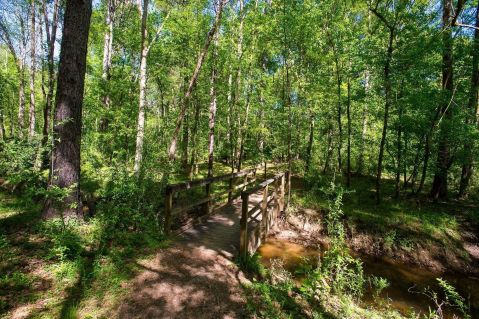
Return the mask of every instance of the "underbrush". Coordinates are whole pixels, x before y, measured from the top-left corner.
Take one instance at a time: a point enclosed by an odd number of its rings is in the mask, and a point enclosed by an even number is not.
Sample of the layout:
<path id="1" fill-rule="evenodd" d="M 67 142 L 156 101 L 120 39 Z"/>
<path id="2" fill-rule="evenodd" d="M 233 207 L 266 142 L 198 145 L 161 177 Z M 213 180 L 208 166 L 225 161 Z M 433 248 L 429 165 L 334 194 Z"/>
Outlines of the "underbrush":
<path id="1" fill-rule="evenodd" d="M 446 267 L 452 267 L 458 271 L 469 272 L 470 257 L 463 245 L 463 233 L 470 223 L 474 224 L 479 213 L 479 206 L 474 202 L 463 200 L 451 200 L 446 202 L 436 203 L 421 195 L 412 196 L 404 191 L 398 199 L 391 197 L 385 196 L 380 204 L 376 203 L 374 193 L 374 179 L 370 177 L 355 176 L 351 181 L 351 185 L 344 197 L 344 223 L 351 248 L 373 255 L 382 254 L 401 259 L 405 262 L 418 262 L 422 266 L 431 265 L 431 260 L 417 261 L 415 254 L 422 250 L 433 251 L 431 259 L 439 255 L 434 262 L 436 271 L 442 271 Z M 326 186 L 330 177 L 322 175 L 306 177 L 305 188 L 294 190 L 292 198 L 292 204 L 298 207 L 308 208 L 325 213 L 328 207 L 327 198 L 321 190 Z M 384 194 L 394 194 L 394 185 L 392 180 L 383 179 Z M 355 236 L 361 236 L 361 240 L 357 242 L 353 240 Z M 342 177 L 337 178 L 342 184 Z"/>
<path id="2" fill-rule="evenodd" d="M 438 319 L 443 318 L 443 313 L 446 308 L 453 309 L 465 318 L 469 318 L 468 309 L 464 300 L 449 283 L 439 279 L 439 285 L 443 291 L 437 292 L 428 289 L 418 292 L 427 296 L 436 307 L 430 309 L 429 313 L 420 315 L 412 313 L 407 317 L 391 308 L 388 303 L 378 297 L 384 289 L 388 287 L 389 282 L 384 278 L 364 274 L 362 261 L 350 255 L 346 242 L 346 236 L 343 221 L 343 207 L 342 203 L 344 190 L 331 182 L 330 187 L 321 189 L 326 199 L 327 207 L 325 214 L 328 235 L 331 239 L 330 247 L 316 263 L 306 259 L 302 265 L 297 267 L 294 274 L 287 271 L 280 260 L 273 260 L 270 267 L 266 270 L 259 262 L 259 255 L 254 255 L 246 258 L 239 264 L 249 273 L 253 272 L 252 283 L 245 287 L 248 301 L 248 310 L 253 317 L 258 318 L 381 318 L 405 318 Z M 374 298 L 373 304 L 365 304 L 362 300 L 367 289 Z M 255 276 L 255 271 L 261 272 Z"/>
<path id="3" fill-rule="evenodd" d="M 33 161 L 25 161 L 21 158 L 16 161 L 1 159 L 0 164 L 3 188 L 0 192 L 0 291 L 0 318 L 9 318 L 15 309 L 21 308 L 33 317 L 60 317 L 65 318 L 109 316 L 108 312 L 128 289 L 127 283 L 138 271 L 136 264 L 140 259 L 145 258 L 168 244 L 161 230 L 162 223 L 158 216 L 158 208 L 163 199 L 159 195 L 159 184 L 146 178 L 139 181 L 121 168 L 101 172 L 104 183 L 98 184 L 96 175 L 87 167 L 82 173 L 82 195 L 85 205 L 84 220 L 63 220 L 59 218 L 45 221 L 41 220 L 41 205 L 45 196 L 62 197 L 61 193 L 54 190 L 45 191 L 45 177 Z M 3 152 L 11 152 L 12 159 L 21 147 L 14 145 L 3 145 Z M 31 153 L 26 158 L 36 158 Z M 15 172 L 22 172 L 15 178 Z"/>

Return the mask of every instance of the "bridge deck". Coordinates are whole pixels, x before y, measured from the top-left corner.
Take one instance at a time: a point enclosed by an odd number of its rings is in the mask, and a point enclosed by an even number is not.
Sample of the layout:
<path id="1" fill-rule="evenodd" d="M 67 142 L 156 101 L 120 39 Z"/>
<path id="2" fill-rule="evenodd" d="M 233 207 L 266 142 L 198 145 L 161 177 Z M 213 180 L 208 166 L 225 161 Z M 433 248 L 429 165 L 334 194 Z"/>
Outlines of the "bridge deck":
<path id="1" fill-rule="evenodd" d="M 154 259 L 138 263 L 139 267 L 143 269 L 132 285 L 130 294 L 126 301 L 120 306 L 118 316 L 124 318 L 243 318 L 245 314 L 244 309 L 246 303 L 242 296 L 241 282 L 248 282 L 235 265 L 233 259 L 238 255 L 241 209 L 241 200 L 237 199 L 217 211 L 204 222 L 182 233 L 172 246 L 159 252 Z M 253 194 L 250 198 L 250 208 L 260 202 L 263 197 L 259 194 Z"/>

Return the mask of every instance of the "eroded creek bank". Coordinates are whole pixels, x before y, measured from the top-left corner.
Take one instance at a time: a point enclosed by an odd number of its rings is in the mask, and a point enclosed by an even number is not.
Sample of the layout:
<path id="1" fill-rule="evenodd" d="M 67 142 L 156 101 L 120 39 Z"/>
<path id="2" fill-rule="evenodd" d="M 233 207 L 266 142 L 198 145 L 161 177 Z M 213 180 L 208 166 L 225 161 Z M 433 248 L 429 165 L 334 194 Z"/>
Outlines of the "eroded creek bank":
<path id="1" fill-rule="evenodd" d="M 436 278 L 443 278 L 455 287 L 460 294 L 466 299 L 470 306 L 472 319 L 479 318 L 479 278 L 476 273 L 458 271 L 453 266 L 451 271 L 446 271 L 448 264 L 431 262 L 432 267 L 428 268 L 428 263 L 420 262 L 413 263 L 409 262 L 417 254 L 422 252 L 413 252 L 407 257 L 404 252 L 397 254 L 393 252 L 381 254 L 378 249 L 361 249 L 366 245 L 371 245 L 371 238 L 366 238 L 366 234 L 359 234 L 356 238 L 349 235 L 348 242 L 352 254 L 362 260 L 365 275 L 372 275 L 386 278 L 390 285 L 380 294 L 379 298 L 373 298 L 372 292 L 366 291 L 363 301 L 365 307 L 381 307 L 386 304 L 406 316 L 412 312 L 425 314 L 429 313 L 429 308 L 434 309 L 434 305 L 432 301 L 420 292 L 427 288 L 437 291 L 442 290 L 438 287 Z M 329 241 L 320 223 L 311 219 L 307 211 L 283 219 L 274 232 L 258 250 L 262 257 L 261 262 L 268 267 L 273 259 L 281 259 L 285 268 L 294 275 L 296 269 L 307 260 L 317 263 L 318 258 L 328 247 Z M 367 239 L 366 243 L 358 245 L 359 239 Z M 448 313 L 444 318 L 453 318 L 454 313 Z"/>

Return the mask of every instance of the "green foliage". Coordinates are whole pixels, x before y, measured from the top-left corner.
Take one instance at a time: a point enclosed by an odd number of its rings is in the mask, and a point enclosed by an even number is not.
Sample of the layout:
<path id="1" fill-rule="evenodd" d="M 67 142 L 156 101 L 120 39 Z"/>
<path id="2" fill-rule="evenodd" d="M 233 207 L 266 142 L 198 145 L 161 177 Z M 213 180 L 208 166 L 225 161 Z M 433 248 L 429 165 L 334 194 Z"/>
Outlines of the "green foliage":
<path id="1" fill-rule="evenodd" d="M 29 141 L 13 139 L 13 140 L 4 141 L 0 140 L 0 163 L 0 176 L 6 180 L 7 185 L 17 188 L 22 188 L 29 193 L 30 196 L 35 196 L 37 192 L 43 189 L 46 184 L 46 179 L 44 174 L 36 166 L 37 156 L 38 152 L 37 141 Z"/>
<path id="2" fill-rule="evenodd" d="M 377 298 L 381 293 L 384 289 L 386 289 L 390 285 L 388 280 L 386 278 L 375 276 L 369 276 L 368 279 L 370 285 L 374 292 L 374 296 Z"/>
<path id="3" fill-rule="evenodd" d="M 72 219 L 65 222 L 63 219 L 51 219 L 42 223 L 40 230 L 40 232 L 51 239 L 52 245 L 49 252 L 49 257 L 57 260 L 61 262 L 69 260 L 71 261 L 77 259 L 84 251 L 84 245 L 82 237 L 78 234 L 76 221 Z"/>
<path id="4" fill-rule="evenodd" d="M 238 256 L 236 259 L 236 263 L 241 269 L 247 273 L 254 275 L 259 275 L 257 276 L 264 277 L 267 273 L 265 267 L 262 265 L 260 261 L 261 257 L 258 253 L 252 254 L 254 255 L 247 254 L 246 257 Z"/>
<path id="5" fill-rule="evenodd" d="M 472 318 L 469 313 L 469 308 L 466 303 L 465 299 L 461 296 L 459 294 L 454 287 L 449 283 L 441 278 L 437 278 L 437 282 L 442 289 L 445 295 L 445 301 L 449 304 L 458 309 L 464 317 L 464 319 Z"/>
<path id="6" fill-rule="evenodd" d="M 6 274 L 1 277 L 0 278 L 0 290 L 5 290 L 3 291 L 12 290 L 20 290 L 28 288 L 31 282 L 31 280 L 27 274 L 16 271 L 11 274 Z"/>

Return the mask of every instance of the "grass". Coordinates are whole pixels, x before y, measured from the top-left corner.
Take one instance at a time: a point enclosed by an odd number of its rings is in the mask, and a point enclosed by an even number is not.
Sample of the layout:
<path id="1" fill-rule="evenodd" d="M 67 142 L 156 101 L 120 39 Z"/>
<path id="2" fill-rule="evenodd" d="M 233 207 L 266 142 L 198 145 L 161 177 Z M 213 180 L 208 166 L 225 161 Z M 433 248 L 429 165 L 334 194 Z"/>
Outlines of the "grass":
<path id="1" fill-rule="evenodd" d="M 15 310 L 20 308 L 29 309 L 29 318 L 48 318 L 109 317 L 109 311 L 128 291 L 126 283 L 138 273 L 136 261 L 151 256 L 156 250 L 167 246 L 168 242 L 154 234 L 119 230 L 114 234 L 114 238 L 104 241 L 102 224 L 94 218 L 83 224 L 70 224 L 65 227 L 58 221 L 43 222 L 40 218 L 41 214 L 39 206 L 30 202 L 24 198 L 0 191 L 0 281 L 0 318 L 10 318 Z"/>
<path id="2" fill-rule="evenodd" d="M 446 202 L 436 203 L 429 200 L 426 196 L 414 197 L 404 194 L 398 199 L 385 195 L 381 204 L 375 204 L 374 179 L 370 177 L 353 177 L 349 194 L 344 195 L 344 211 L 349 227 L 374 234 L 379 238 L 383 238 L 385 247 L 390 248 L 398 246 L 406 250 L 412 249 L 417 242 L 431 242 L 462 254 L 463 250 L 461 241 L 462 221 L 467 220 L 473 222 L 478 222 L 479 210 L 479 204 L 473 202 L 453 200 Z M 293 193 L 293 203 L 299 206 L 324 211 L 327 207 L 326 200 L 320 191 L 328 182 L 328 177 L 321 177 L 318 183 L 310 190 L 298 190 Z M 394 185 L 392 180 L 383 179 L 383 194 L 394 194 Z"/>

